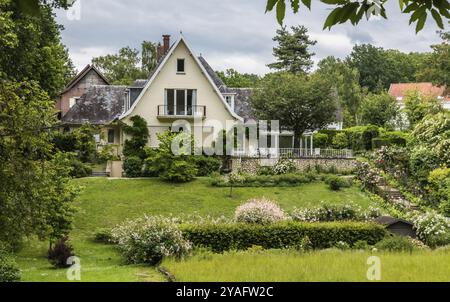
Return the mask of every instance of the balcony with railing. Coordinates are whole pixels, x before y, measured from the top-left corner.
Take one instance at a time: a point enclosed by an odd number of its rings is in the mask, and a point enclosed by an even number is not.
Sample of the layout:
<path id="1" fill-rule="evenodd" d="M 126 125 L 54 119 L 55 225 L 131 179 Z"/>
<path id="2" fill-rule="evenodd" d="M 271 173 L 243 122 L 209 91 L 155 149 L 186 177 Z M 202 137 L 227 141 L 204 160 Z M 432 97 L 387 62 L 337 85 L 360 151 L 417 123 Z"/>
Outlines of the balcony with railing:
<path id="1" fill-rule="evenodd" d="M 206 106 L 200 106 L 196 105 L 179 107 L 163 105 L 159 105 L 157 111 L 157 117 L 161 119 L 175 119 L 198 118 L 206 118 Z"/>

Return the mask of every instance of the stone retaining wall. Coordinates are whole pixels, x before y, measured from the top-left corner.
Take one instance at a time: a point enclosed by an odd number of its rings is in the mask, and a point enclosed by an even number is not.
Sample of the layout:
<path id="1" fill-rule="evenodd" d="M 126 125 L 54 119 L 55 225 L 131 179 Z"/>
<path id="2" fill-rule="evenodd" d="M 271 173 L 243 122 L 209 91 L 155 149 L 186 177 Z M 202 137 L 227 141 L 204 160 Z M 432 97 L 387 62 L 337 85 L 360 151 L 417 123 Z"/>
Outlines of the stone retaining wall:
<path id="1" fill-rule="evenodd" d="M 304 171 L 308 169 L 312 169 L 319 165 L 323 169 L 329 169 L 335 167 L 337 171 L 342 172 L 349 172 L 353 171 L 356 167 L 357 159 L 335 159 L 313 158 L 304 158 L 300 159 L 292 159 L 300 171 Z M 245 173 L 256 174 L 261 166 L 271 166 L 276 165 L 277 159 L 267 160 L 269 159 L 245 158 L 232 158 L 232 171 L 240 171 Z"/>

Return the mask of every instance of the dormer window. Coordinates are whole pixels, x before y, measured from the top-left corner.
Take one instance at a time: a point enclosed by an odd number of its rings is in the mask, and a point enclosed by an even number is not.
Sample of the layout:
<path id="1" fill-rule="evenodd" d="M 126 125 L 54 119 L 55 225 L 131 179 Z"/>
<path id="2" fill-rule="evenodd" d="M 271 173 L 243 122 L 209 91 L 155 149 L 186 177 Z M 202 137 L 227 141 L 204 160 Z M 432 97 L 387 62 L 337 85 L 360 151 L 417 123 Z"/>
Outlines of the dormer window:
<path id="1" fill-rule="evenodd" d="M 226 95 L 224 96 L 227 103 L 233 111 L 234 109 L 234 95 Z"/>
<path id="2" fill-rule="evenodd" d="M 177 73 L 185 73 L 185 59 L 177 59 Z"/>

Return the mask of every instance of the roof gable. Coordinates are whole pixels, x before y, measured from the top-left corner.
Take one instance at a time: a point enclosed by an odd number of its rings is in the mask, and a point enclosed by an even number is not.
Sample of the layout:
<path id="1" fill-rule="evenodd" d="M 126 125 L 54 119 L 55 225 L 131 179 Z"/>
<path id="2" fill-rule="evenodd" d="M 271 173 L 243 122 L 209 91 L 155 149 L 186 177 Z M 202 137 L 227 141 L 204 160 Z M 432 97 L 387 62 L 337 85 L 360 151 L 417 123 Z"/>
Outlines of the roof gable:
<path id="1" fill-rule="evenodd" d="M 446 86 L 436 86 L 429 82 L 422 83 L 401 83 L 391 84 L 389 91 L 390 95 L 396 98 L 403 98 L 408 91 L 412 91 L 417 90 L 424 95 L 428 96 L 437 97 L 449 97 L 445 96 Z"/>
<path id="2" fill-rule="evenodd" d="M 66 86 L 63 92 L 61 93 L 65 93 L 71 89 L 78 83 L 91 71 L 93 71 L 98 74 L 98 76 L 107 84 L 105 85 L 110 85 L 110 83 L 100 71 L 92 65 L 88 64 L 85 68 L 74 77 Z"/>
<path id="3" fill-rule="evenodd" d="M 196 56 L 190 47 L 185 40 L 183 36 L 180 37 L 170 48 L 168 52 L 164 57 L 160 63 L 150 75 L 150 77 L 141 93 L 133 104 L 128 111 L 123 114 L 119 119 L 123 119 L 130 115 L 142 99 L 147 91 L 158 76 L 161 71 L 167 63 L 174 52 L 178 47 L 180 43 L 184 43 L 188 51 L 192 56 L 193 59 L 209 83 L 212 87 L 219 98 L 229 113 L 235 118 L 242 121 L 243 119 L 234 112 L 228 105 L 222 94 L 210 74 L 205 68 L 205 66 L 201 63 L 200 59 Z"/>

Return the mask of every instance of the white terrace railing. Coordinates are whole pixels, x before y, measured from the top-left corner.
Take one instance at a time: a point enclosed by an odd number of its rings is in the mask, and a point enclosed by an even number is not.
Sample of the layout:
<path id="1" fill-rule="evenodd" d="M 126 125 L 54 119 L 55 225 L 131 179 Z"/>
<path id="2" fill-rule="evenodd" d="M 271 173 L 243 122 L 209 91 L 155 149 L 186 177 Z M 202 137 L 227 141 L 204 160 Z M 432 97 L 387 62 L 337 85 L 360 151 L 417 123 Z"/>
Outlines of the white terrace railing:
<path id="1" fill-rule="evenodd" d="M 353 158 L 353 151 L 349 149 L 321 149 L 317 148 L 313 149 L 287 148 L 262 148 L 253 151 L 241 150 L 235 150 L 233 155 L 237 157 L 248 158 L 281 158 L 279 157 L 288 158 L 345 158 Z"/>

